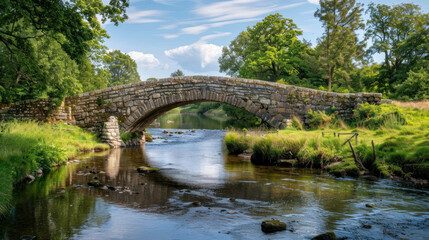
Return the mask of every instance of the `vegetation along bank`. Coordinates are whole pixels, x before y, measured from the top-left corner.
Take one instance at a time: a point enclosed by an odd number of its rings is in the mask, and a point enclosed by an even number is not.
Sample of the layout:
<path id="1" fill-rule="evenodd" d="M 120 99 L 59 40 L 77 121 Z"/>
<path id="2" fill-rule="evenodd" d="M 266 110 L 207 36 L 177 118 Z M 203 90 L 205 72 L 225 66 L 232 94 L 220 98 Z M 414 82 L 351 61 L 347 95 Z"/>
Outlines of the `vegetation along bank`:
<path id="1" fill-rule="evenodd" d="M 257 133 L 249 132 L 245 129 L 241 131 L 229 131 L 225 138 L 225 143 L 228 153 L 236 155 L 246 152 L 252 153 L 251 161 L 256 164 L 267 165 L 290 166 L 325 169 L 330 173 L 336 176 L 358 176 L 364 174 L 372 174 L 379 177 L 388 178 L 401 177 L 409 180 L 418 179 L 429 179 L 429 110 L 414 108 L 405 108 L 394 105 L 373 105 L 365 104 L 355 111 L 353 120 L 349 122 L 343 122 L 334 111 L 330 114 L 309 111 L 310 121 L 304 125 L 297 117 L 293 121 L 293 126 L 283 130 L 271 132 Z"/>
<path id="2" fill-rule="evenodd" d="M 0 123 L 0 218 L 9 212 L 11 206 L 10 202 L 12 198 L 13 185 L 24 180 L 32 181 L 36 175 L 40 175 L 44 172 L 49 171 L 52 167 L 66 163 L 68 159 L 76 156 L 81 153 L 96 150 L 107 150 L 110 146 L 100 143 L 96 136 L 84 130 L 77 127 L 64 124 L 56 124 L 16 121 Z"/>

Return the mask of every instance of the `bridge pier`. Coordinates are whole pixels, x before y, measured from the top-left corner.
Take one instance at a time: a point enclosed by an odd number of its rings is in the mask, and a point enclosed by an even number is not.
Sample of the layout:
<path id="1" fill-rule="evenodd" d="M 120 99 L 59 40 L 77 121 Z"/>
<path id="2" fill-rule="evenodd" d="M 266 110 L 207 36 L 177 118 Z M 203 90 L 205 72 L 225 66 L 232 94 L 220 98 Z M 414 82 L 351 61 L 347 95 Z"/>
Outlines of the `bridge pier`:
<path id="1" fill-rule="evenodd" d="M 102 142 L 106 143 L 112 148 L 116 148 L 125 147 L 125 145 L 120 136 L 120 130 L 118 121 L 117 117 L 113 116 L 110 116 L 107 120 L 107 121 L 103 123 L 103 126 L 101 130 L 101 138 Z"/>

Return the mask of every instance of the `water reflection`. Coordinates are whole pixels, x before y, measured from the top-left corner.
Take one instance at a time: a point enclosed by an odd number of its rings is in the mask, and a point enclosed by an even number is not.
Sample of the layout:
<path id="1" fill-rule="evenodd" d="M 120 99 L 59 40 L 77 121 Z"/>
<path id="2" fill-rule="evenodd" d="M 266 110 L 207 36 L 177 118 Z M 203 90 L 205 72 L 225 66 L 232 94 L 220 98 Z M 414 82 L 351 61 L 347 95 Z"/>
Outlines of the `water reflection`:
<path id="1" fill-rule="evenodd" d="M 92 156 L 78 163 L 63 167 L 17 192 L 17 203 L 13 217 L 0 225 L 0 235 L 5 239 L 18 239 L 23 235 L 35 235 L 42 239 L 235 239 L 307 239 L 321 232 L 333 230 L 341 237 L 352 239 L 394 239 L 403 238 L 422 239 L 429 234 L 429 207 L 427 191 L 409 188 L 393 181 L 380 181 L 372 182 L 353 179 L 336 179 L 321 171 L 284 168 L 256 167 L 244 159 L 223 155 L 222 148 L 223 131 L 203 130 L 170 136 L 157 129 L 149 129 L 156 140 L 142 148 L 117 149 L 104 156 Z M 276 218 L 286 222 L 290 231 L 267 235 L 260 232 L 260 221 L 267 219 Z M 136 166 L 160 167 L 160 172 L 142 175 L 136 171 Z M 111 188 L 107 189 L 88 187 L 87 183 L 95 177 Z M 376 208 L 370 210 L 364 206 L 369 202 L 376 202 Z M 372 229 L 365 229 L 362 225 L 371 225 Z"/>
<path id="2" fill-rule="evenodd" d="M 118 148 L 120 149 L 112 149 L 109 153 L 107 159 L 107 160 L 105 163 L 105 170 L 108 177 L 113 178 L 117 178 L 115 177 L 119 174 L 120 166 L 120 160 L 122 149 Z"/>

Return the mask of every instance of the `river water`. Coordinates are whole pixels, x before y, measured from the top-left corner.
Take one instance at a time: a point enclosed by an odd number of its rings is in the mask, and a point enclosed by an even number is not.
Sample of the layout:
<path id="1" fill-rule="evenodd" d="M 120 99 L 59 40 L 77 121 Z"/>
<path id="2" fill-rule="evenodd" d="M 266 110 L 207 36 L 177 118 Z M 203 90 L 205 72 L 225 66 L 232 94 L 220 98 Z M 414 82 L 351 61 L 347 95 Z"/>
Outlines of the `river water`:
<path id="1" fill-rule="evenodd" d="M 0 239 L 19 239 L 23 236 L 36 236 L 40 239 L 308 239 L 320 233 L 333 230 L 339 238 L 353 239 L 429 239 L 429 191 L 410 187 L 404 183 L 388 180 L 368 180 L 348 178 L 335 178 L 320 170 L 265 167 L 255 167 L 247 159 L 225 155 L 223 147 L 224 130 L 189 130 L 167 129 L 171 132 L 183 131 L 183 134 L 164 134 L 162 129 L 148 129 L 155 140 L 143 147 L 112 150 L 106 154 L 91 155 L 46 174 L 31 184 L 17 188 L 15 195 L 16 204 L 12 216 L 0 225 Z M 263 233 L 260 228 L 261 221 L 274 218 L 287 223 L 287 230 L 270 234 Z M 86 184 L 96 175 L 102 183 L 113 186 L 116 190 L 92 188 Z M 159 172 L 142 175 L 135 170 L 139 166 L 148 166 L 161 168 Z M 374 208 L 365 207 L 365 203 L 376 203 Z"/>

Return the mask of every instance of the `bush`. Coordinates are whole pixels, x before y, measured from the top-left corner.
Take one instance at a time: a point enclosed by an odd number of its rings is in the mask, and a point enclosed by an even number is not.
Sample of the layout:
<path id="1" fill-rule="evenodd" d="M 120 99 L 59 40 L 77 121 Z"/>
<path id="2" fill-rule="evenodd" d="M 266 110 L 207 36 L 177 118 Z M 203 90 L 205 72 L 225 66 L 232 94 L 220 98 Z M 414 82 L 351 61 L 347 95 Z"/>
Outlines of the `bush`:
<path id="1" fill-rule="evenodd" d="M 406 80 L 396 87 L 396 98 L 404 100 L 421 100 L 429 98 L 429 73 L 426 69 L 422 68 L 417 71 L 410 71 Z"/>
<path id="2" fill-rule="evenodd" d="M 360 106 L 354 113 L 354 121 L 357 126 L 362 126 L 372 130 L 375 130 L 381 127 L 388 128 L 398 128 L 406 124 L 407 124 L 406 118 L 404 114 L 402 113 L 400 108 L 394 105 L 385 105 L 387 104 L 379 105 L 372 105 L 368 103 L 360 104 Z"/>
<path id="3" fill-rule="evenodd" d="M 310 109 L 308 112 L 308 118 L 309 122 L 308 125 L 309 129 L 313 129 L 328 128 L 342 127 L 342 123 L 338 116 L 338 113 L 334 111 L 330 114 L 329 115 L 324 112 L 320 111 L 314 111 Z"/>
<path id="4" fill-rule="evenodd" d="M 253 150 L 253 154 L 251 159 L 252 163 L 260 165 L 272 165 L 276 164 L 278 159 L 280 159 L 281 154 L 282 156 L 283 151 L 284 150 L 279 147 L 274 145 L 271 137 L 267 136 L 256 141 L 252 148 Z"/>
<path id="5" fill-rule="evenodd" d="M 239 135 L 238 133 L 234 132 L 229 132 L 225 137 L 224 142 L 228 152 L 228 154 L 233 155 L 237 155 L 242 153 L 249 148 L 248 142 L 245 136 L 243 135 Z"/>

